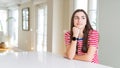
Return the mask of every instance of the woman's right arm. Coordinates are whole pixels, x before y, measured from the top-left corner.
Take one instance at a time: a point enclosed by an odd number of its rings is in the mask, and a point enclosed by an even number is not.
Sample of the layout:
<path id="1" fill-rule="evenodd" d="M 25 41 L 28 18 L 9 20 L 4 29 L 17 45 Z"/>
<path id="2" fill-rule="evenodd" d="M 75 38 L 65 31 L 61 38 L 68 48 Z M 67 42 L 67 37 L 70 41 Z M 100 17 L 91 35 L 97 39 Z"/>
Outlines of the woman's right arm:
<path id="1" fill-rule="evenodd" d="M 77 40 L 73 41 L 72 41 L 70 45 L 66 45 L 66 55 L 68 59 L 73 59 L 76 53 L 76 48 Z"/>
<path id="2" fill-rule="evenodd" d="M 68 34 L 65 34 L 65 38 L 66 46 L 66 54 L 67 58 L 72 59 L 73 59 L 76 53 L 76 50 L 77 40 L 71 40 L 71 43 L 70 40 L 70 34 L 66 33 Z M 73 37 L 76 37 L 77 38 L 79 33 L 79 29 L 75 27 L 73 27 Z"/>

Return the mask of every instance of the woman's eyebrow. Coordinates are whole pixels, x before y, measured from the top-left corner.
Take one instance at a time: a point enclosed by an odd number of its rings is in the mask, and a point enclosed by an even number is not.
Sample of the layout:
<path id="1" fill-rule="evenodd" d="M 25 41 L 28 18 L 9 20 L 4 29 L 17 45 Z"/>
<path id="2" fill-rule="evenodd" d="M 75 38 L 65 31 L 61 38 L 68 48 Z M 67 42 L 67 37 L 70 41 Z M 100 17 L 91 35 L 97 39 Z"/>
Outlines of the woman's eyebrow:
<path id="1" fill-rule="evenodd" d="M 77 17 L 79 16 L 74 16 Z"/>
<path id="2" fill-rule="evenodd" d="M 82 16 L 80 17 L 84 17 L 86 16 Z"/>

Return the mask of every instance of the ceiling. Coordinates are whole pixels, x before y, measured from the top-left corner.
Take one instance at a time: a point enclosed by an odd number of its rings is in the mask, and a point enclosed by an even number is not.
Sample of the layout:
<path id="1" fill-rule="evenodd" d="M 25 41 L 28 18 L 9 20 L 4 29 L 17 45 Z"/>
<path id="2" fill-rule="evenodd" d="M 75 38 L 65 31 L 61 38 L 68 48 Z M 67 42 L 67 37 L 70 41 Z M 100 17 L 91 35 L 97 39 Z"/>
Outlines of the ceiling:
<path id="1" fill-rule="evenodd" d="M 31 1 L 33 0 L 0 0 L 0 8 L 3 8 L 16 5 L 23 3 L 24 2 Z"/>
<path id="2" fill-rule="evenodd" d="M 42 2 L 46 2 L 46 0 L 0 0 L 0 8 L 6 8 L 11 7 L 22 4 L 22 3 L 29 2 L 33 2 L 37 4 L 38 3 Z"/>
<path id="3" fill-rule="evenodd" d="M 26 2 L 33 2 L 35 4 L 46 2 L 48 0 L 0 0 L 0 10 L 2 8 L 6 8 L 13 7 L 14 5 L 14 7 Z"/>

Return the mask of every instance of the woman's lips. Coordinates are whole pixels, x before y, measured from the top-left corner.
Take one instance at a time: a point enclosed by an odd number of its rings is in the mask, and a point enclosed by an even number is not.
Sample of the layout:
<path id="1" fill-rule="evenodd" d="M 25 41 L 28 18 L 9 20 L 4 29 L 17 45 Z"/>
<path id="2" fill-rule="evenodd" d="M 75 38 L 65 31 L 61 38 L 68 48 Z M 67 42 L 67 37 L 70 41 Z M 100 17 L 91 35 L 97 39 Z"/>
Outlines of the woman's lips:
<path id="1" fill-rule="evenodd" d="M 76 25 L 81 25 L 79 23 Z"/>

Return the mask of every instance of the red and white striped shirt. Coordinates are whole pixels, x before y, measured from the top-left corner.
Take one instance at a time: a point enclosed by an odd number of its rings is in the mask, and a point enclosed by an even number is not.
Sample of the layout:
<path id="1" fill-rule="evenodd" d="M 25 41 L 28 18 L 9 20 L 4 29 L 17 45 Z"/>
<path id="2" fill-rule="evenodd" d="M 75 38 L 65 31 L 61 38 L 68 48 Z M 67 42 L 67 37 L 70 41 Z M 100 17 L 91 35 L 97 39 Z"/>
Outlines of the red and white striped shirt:
<path id="1" fill-rule="evenodd" d="M 95 30 L 90 30 L 88 36 L 88 44 L 89 46 L 93 46 L 97 48 L 96 53 L 95 51 L 94 58 L 92 60 L 93 63 L 98 63 L 98 45 L 99 39 L 98 41 L 99 36 L 99 33 Z M 77 50 L 77 54 L 79 55 L 83 55 L 86 54 L 81 51 L 83 40 L 78 40 L 77 43 L 78 49 Z M 65 33 L 65 35 L 64 40 L 65 38 L 65 45 L 70 45 L 70 34 L 71 36 L 70 32 L 71 31 Z"/>

